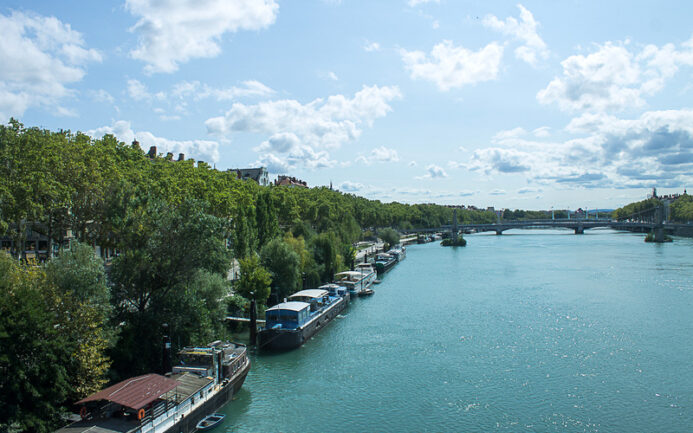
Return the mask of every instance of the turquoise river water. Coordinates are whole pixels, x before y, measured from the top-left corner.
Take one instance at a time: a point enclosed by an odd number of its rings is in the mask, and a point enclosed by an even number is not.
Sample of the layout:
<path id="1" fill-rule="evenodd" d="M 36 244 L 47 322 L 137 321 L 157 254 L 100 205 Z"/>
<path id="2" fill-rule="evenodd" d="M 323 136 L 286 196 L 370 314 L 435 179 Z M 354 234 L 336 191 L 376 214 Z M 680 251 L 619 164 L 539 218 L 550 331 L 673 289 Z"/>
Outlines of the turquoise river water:
<path id="1" fill-rule="evenodd" d="M 643 243 L 643 235 L 603 229 L 575 236 L 572 231 L 524 230 L 467 236 L 467 248 L 442 248 L 438 243 L 408 246 L 408 257 L 383 278 L 373 297 L 354 300 L 346 312 L 298 350 L 278 355 L 252 355 L 253 367 L 240 394 L 223 409 L 228 417 L 217 431 L 240 432 L 693 432 L 693 239 L 676 238 L 674 243 L 659 245 Z"/>

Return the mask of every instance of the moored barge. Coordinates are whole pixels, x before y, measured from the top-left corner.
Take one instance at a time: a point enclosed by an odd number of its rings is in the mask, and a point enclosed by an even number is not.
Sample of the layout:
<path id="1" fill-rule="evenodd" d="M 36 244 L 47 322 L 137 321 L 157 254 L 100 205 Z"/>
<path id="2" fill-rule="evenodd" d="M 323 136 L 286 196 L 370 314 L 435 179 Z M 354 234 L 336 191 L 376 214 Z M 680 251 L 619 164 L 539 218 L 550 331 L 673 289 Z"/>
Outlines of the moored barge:
<path id="1" fill-rule="evenodd" d="M 265 315 L 266 322 L 264 328 L 258 333 L 258 346 L 261 350 L 272 351 L 283 351 L 293 349 L 300 346 L 339 314 L 347 306 L 349 299 L 346 291 L 342 291 L 343 295 L 330 295 L 329 290 L 319 289 L 311 289 L 298 292 L 290 296 L 288 301 L 276 305 L 266 310 Z"/>
<path id="2" fill-rule="evenodd" d="M 80 409 L 81 420 L 60 429 L 55 433 L 190 433 L 196 430 L 197 423 L 226 404 L 240 389 L 250 369 L 246 346 L 234 343 L 218 341 L 203 347 L 188 347 L 179 352 L 181 365 L 173 367 L 173 371 L 165 376 L 157 374 L 147 374 L 125 380 L 76 402 Z"/>

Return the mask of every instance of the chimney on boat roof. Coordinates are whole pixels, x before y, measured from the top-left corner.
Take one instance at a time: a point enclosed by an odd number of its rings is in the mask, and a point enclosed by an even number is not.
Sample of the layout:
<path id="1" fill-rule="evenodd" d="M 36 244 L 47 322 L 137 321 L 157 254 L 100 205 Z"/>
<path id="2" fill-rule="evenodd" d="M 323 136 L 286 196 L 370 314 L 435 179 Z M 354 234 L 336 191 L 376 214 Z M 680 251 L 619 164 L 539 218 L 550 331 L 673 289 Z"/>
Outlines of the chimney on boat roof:
<path id="1" fill-rule="evenodd" d="M 184 161 L 185 157 L 184 159 L 184 155 L 183 153 L 179 153 L 178 160 L 176 161 Z"/>
<path id="2" fill-rule="evenodd" d="M 157 155 L 157 150 L 156 146 L 151 146 L 147 155 L 148 155 L 148 157 L 152 159 L 156 157 Z"/>

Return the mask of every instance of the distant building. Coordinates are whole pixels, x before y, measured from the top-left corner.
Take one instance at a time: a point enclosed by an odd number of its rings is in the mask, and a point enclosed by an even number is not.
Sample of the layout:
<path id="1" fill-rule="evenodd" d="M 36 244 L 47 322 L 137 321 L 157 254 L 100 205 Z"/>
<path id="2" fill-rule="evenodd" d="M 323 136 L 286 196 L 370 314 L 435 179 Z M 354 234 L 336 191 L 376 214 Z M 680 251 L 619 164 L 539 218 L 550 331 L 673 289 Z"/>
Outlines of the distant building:
<path id="1" fill-rule="evenodd" d="M 275 180 L 274 184 L 277 186 L 300 187 L 304 188 L 308 188 L 307 183 L 297 178 L 283 175 L 281 175 Z"/>
<path id="2" fill-rule="evenodd" d="M 264 186 L 269 186 L 269 178 L 267 169 L 264 167 L 260 167 L 258 168 L 236 169 L 230 169 L 227 171 L 236 172 L 239 179 L 250 179 L 256 181 L 259 185 Z"/>
<path id="3" fill-rule="evenodd" d="M 152 145 L 147 153 L 147 157 L 151 160 L 158 158 L 157 147 Z M 163 159 L 170 161 L 174 161 L 174 154 L 171 152 L 167 152 L 167 156 Z M 185 157 L 183 153 L 179 153 L 177 162 L 185 161 Z M 132 148 L 139 148 L 139 143 L 136 139 L 132 143 Z"/>

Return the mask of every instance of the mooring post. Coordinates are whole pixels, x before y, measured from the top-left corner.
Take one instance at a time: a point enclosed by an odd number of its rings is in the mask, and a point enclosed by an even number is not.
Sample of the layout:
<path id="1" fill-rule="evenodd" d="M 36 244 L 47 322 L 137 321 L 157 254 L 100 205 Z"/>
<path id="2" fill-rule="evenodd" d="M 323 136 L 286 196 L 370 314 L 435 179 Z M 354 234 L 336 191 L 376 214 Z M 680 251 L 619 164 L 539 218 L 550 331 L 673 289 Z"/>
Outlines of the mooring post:
<path id="1" fill-rule="evenodd" d="M 251 292 L 252 297 L 250 303 L 250 314 L 249 345 L 256 345 L 257 333 L 257 315 L 256 302 L 254 292 Z"/>

